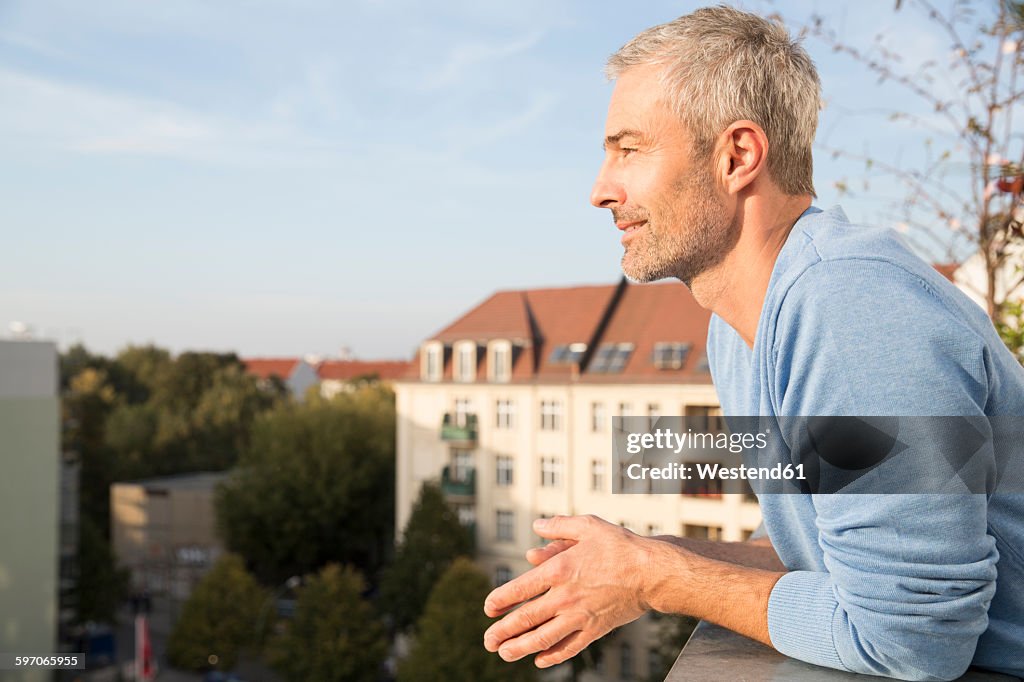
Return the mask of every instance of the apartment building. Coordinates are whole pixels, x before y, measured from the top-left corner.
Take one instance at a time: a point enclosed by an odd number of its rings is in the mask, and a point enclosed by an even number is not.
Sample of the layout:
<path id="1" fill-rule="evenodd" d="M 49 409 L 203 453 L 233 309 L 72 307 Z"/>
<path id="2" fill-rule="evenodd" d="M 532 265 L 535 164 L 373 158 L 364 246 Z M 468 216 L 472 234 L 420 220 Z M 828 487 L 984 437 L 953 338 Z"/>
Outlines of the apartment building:
<path id="1" fill-rule="evenodd" d="M 699 306 L 681 283 L 635 285 L 623 280 L 614 285 L 498 292 L 422 342 L 410 375 L 395 383 L 398 420 L 396 518 L 399 529 L 404 527 L 423 481 L 438 480 L 463 521 L 475 529 L 479 562 L 497 585 L 529 569 L 524 552 L 541 541 L 531 530 L 532 521 L 539 516 L 593 513 L 645 535 L 670 534 L 725 540 L 744 540 L 761 522 L 756 500 L 740 487 L 724 489 L 718 484 L 694 482 L 683 494 L 611 494 L 614 472 L 611 453 L 612 416 L 694 415 L 714 422 L 721 413 L 704 355 L 709 313 Z M 649 621 L 625 628 L 605 646 L 603 670 L 588 679 L 646 679 L 655 642 Z"/>

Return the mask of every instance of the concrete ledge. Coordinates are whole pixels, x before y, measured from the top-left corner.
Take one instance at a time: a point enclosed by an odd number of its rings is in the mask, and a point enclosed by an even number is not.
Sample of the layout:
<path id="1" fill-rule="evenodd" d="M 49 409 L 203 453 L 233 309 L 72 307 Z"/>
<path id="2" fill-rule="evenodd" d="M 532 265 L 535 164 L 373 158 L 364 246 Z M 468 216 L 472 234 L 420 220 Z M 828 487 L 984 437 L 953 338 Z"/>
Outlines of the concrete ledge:
<path id="1" fill-rule="evenodd" d="M 695 682 L 729 680 L 745 680 L 749 681 L 772 680 L 796 682 L 885 680 L 889 678 L 849 673 L 820 667 L 789 658 L 759 643 L 708 622 L 701 622 L 693 632 L 666 678 L 665 682 Z M 958 680 L 964 682 L 1017 682 L 1019 678 L 995 673 L 970 671 Z"/>

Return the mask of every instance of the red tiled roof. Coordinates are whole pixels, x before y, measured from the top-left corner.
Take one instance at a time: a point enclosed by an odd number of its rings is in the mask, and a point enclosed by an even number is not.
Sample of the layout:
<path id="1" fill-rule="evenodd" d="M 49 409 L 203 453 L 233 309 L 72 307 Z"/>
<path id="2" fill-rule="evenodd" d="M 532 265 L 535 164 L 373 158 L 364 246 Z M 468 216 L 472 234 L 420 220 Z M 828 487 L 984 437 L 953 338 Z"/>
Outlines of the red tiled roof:
<path id="1" fill-rule="evenodd" d="M 288 379 L 291 375 L 300 358 L 252 358 L 250 359 L 243 359 L 242 362 L 247 372 L 262 379 L 267 379 L 274 375 L 284 380 Z"/>
<path id="2" fill-rule="evenodd" d="M 408 361 L 356 361 L 328 360 L 318 364 L 317 373 L 321 380 L 334 380 L 347 381 L 357 377 L 375 375 L 381 380 L 388 381 L 404 377 L 408 372 L 410 364 Z"/>
<path id="3" fill-rule="evenodd" d="M 635 347 L 622 373 L 596 373 L 587 368 L 583 376 L 584 380 L 598 382 L 625 378 L 632 379 L 680 381 L 684 378 L 689 383 L 710 381 L 709 373 L 695 369 L 705 352 L 707 333 L 711 313 L 699 305 L 685 286 L 677 281 L 644 285 L 627 286 L 609 321 L 608 326 L 594 348 L 595 353 L 605 343 L 631 343 Z M 657 343 L 683 343 L 691 345 L 680 369 L 659 369 L 653 362 L 654 348 Z"/>
<path id="4" fill-rule="evenodd" d="M 700 307 L 681 283 L 634 285 L 620 281 L 619 285 L 603 285 L 497 292 L 428 340 L 442 342 L 446 347 L 443 380 L 452 380 L 451 345 L 458 341 L 474 341 L 478 344 L 477 381 L 486 381 L 487 374 L 485 346 L 488 341 L 506 339 L 513 342 L 512 381 L 576 379 L 595 382 L 632 380 L 710 382 L 707 372 L 694 369 L 704 352 L 710 313 Z M 556 346 L 585 343 L 591 360 L 602 343 L 633 343 L 634 350 L 624 370 L 616 373 L 582 372 L 573 364 L 549 362 Z M 660 342 L 689 343 L 690 347 L 684 366 L 678 370 L 658 369 L 653 362 L 654 345 Z M 419 365 L 415 359 L 406 377 L 414 379 L 418 375 Z"/>
<path id="5" fill-rule="evenodd" d="M 954 279 L 954 274 L 961 264 L 957 263 L 934 263 L 932 267 L 952 283 Z"/>
<path id="6" fill-rule="evenodd" d="M 488 341 L 492 339 L 527 340 L 532 337 L 525 303 L 522 291 L 502 291 L 494 294 L 473 308 L 460 318 L 437 333 L 430 339 L 450 343 L 460 340 Z"/>

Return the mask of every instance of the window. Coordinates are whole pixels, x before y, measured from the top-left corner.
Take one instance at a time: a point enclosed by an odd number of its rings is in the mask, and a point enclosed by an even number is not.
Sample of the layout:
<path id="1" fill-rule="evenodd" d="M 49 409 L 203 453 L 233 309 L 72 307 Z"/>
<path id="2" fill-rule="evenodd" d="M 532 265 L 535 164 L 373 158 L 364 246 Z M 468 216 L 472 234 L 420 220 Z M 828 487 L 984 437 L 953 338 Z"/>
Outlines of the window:
<path id="1" fill-rule="evenodd" d="M 634 669 L 632 646 L 627 642 L 620 644 L 620 678 L 624 680 L 629 680 L 634 679 L 635 674 Z"/>
<path id="2" fill-rule="evenodd" d="M 651 679 L 663 677 L 665 672 L 663 661 L 658 649 L 654 647 L 650 647 L 648 650 L 648 674 Z"/>
<path id="3" fill-rule="evenodd" d="M 496 535 L 498 541 L 514 541 L 514 512 L 507 510 L 496 510 Z"/>
<path id="4" fill-rule="evenodd" d="M 722 416 L 720 407 L 711 405 L 686 405 L 684 408 L 684 415 L 686 418 L 686 425 L 695 431 L 699 431 L 707 433 L 721 433 L 726 431 L 726 426 Z"/>
<path id="5" fill-rule="evenodd" d="M 471 400 L 467 398 L 457 398 L 455 401 L 455 422 L 456 426 L 462 427 L 466 426 L 469 420 L 469 417 L 472 412 Z"/>
<path id="6" fill-rule="evenodd" d="M 511 363 L 512 353 L 511 344 L 506 341 L 497 341 L 490 344 L 490 356 L 488 366 L 491 381 L 502 383 L 509 381 L 511 374 Z"/>
<path id="7" fill-rule="evenodd" d="M 741 541 L 748 541 L 752 536 L 755 531 L 752 529 L 741 529 Z"/>
<path id="8" fill-rule="evenodd" d="M 499 565 L 495 568 L 494 581 L 495 587 L 499 587 L 512 579 L 512 571 L 507 565 Z"/>
<path id="9" fill-rule="evenodd" d="M 455 508 L 459 522 L 464 526 L 470 526 L 476 522 L 476 511 L 474 505 L 462 505 L 456 505 Z"/>
<path id="10" fill-rule="evenodd" d="M 718 479 L 713 479 L 703 480 L 698 477 L 693 477 L 682 481 L 682 495 L 686 496 L 701 497 L 720 498 L 723 490 L 723 482 Z M 698 470 L 694 467 L 693 471 Z M 692 465 L 696 467 L 697 463 Z"/>
<path id="11" fill-rule="evenodd" d="M 660 415 L 660 406 L 655 403 L 649 403 L 647 407 L 648 415 L 649 429 L 653 429 Z"/>
<path id="12" fill-rule="evenodd" d="M 452 448 L 452 479 L 456 482 L 464 482 L 468 480 L 473 467 L 473 455 L 472 450 L 456 448 Z"/>
<path id="13" fill-rule="evenodd" d="M 604 403 L 598 402 L 593 402 L 591 405 L 591 428 L 593 432 L 600 432 L 605 429 L 606 419 L 606 411 Z"/>
<path id="14" fill-rule="evenodd" d="M 594 358 L 590 364 L 589 371 L 596 373 L 618 373 L 623 371 L 635 347 L 630 343 L 606 343 L 599 347 Z"/>
<path id="15" fill-rule="evenodd" d="M 591 490 L 596 491 L 600 491 L 604 490 L 605 484 L 605 464 L 603 460 L 595 460 L 597 459 L 591 461 Z"/>
<path id="16" fill-rule="evenodd" d="M 541 401 L 541 413 L 540 426 L 541 430 L 560 430 L 562 425 L 562 406 L 560 401 Z"/>
<path id="17" fill-rule="evenodd" d="M 513 473 L 514 461 L 511 456 L 499 455 L 496 458 L 496 485 L 501 486 L 509 486 L 513 484 Z"/>
<path id="18" fill-rule="evenodd" d="M 647 524 L 647 536 L 657 536 L 662 534 L 661 526 L 657 524 Z"/>
<path id="19" fill-rule="evenodd" d="M 551 364 L 579 364 L 588 346 L 584 343 L 573 343 L 571 344 L 564 344 L 555 346 L 549 356 L 548 361 Z"/>
<path id="20" fill-rule="evenodd" d="M 619 417 L 624 417 L 631 416 L 633 410 L 632 403 L 623 402 L 619 404 Z"/>
<path id="21" fill-rule="evenodd" d="M 655 366 L 659 369 L 681 369 L 684 365 L 692 344 L 688 343 L 667 343 L 663 342 L 654 344 L 653 356 L 652 358 Z"/>
<path id="22" fill-rule="evenodd" d="M 706 353 L 703 353 L 698 359 L 695 364 L 693 372 L 710 373 L 709 361 Z"/>
<path id="23" fill-rule="evenodd" d="M 465 342 L 460 342 L 455 345 L 455 370 L 454 377 L 456 381 L 465 382 L 470 382 L 475 380 L 476 366 L 476 344 L 473 342 Z"/>
<path id="24" fill-rule="evenodd" d="M 510 400 L 496 400 L 496 428 L 501 429 L 510 429 L 515 427 L 516 405 L 514 401 Z"/>
<path id="25" fill-rule="evenodd" d="M 423 380 L 435 382 L 441 380 L 443 368 L 443 345 L 439 343 L 429 343 L 424 345 L 423 363 L 421 367 Z"/>
<path id="26" fill-rule="evenodd" d="M 682 524 L 682 535 L 687 538 L 695 539 L 710 540 L 716 541 L 720 539 L 722 530 L 721 526 L 711 526 L 691 524 Z"/>
<path id="27" fill-rule="evenodd" d="M 541 457 L 541 479 L 540 483 L 542 487 L 556 487 L 560 485 L 562 472 L 561 462 L 560 458 L 554 457 Z"/>

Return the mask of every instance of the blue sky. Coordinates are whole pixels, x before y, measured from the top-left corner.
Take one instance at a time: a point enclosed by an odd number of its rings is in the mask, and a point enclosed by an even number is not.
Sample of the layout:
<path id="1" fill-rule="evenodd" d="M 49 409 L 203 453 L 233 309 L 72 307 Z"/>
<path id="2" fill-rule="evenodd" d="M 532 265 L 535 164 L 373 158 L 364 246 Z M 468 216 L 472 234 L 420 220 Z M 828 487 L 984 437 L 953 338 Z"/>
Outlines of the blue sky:
<path id="1" fill-rule="evenodd" d="M 421 340 L 497 289 L 614 282 L 619 276 L 620 239 L 607 213 L 588 206 L 587 195 L 601 158 L 600 140 L 610 88 L 601 71 L 606 56 L 640 30 L 700 7 L 694 2 L 413 2 L 406 0 L 231 2 L 106 0 L 0 2 L 0 218 L 6 247 L 0 257 L 0 334 L 12 320 L 31 324 L 37 335 L 110 353 L 129 343 L 154 343 L 174 349 L 234 350 L 246 355 L 333 354 L 344 345 L 363 358 L 406 357 Z M 922 133 L 866 111 L 878 105 L 920 107 L 894 85 L 879 85 L 862 68 L 811 38 L 805 42 L 821 73 L 827 105 L 818 130 L 833 145 L 912 161 L 922 152 Z M 943 37 L 912 11 L 893 12 L 892 1 L 742 3 L 743 7 L 799 20 L 818 9 L 853 44 L 867 46 L 880 31 L 909 69 L 928 58 L 949 59 Z M 858 169 L 818 153 L 814 175 L 821 206 L 840 202 L 832 183 Z M 847 197 L 840 201 L 855 221 L 884 219 L 879 203 Z"/>

